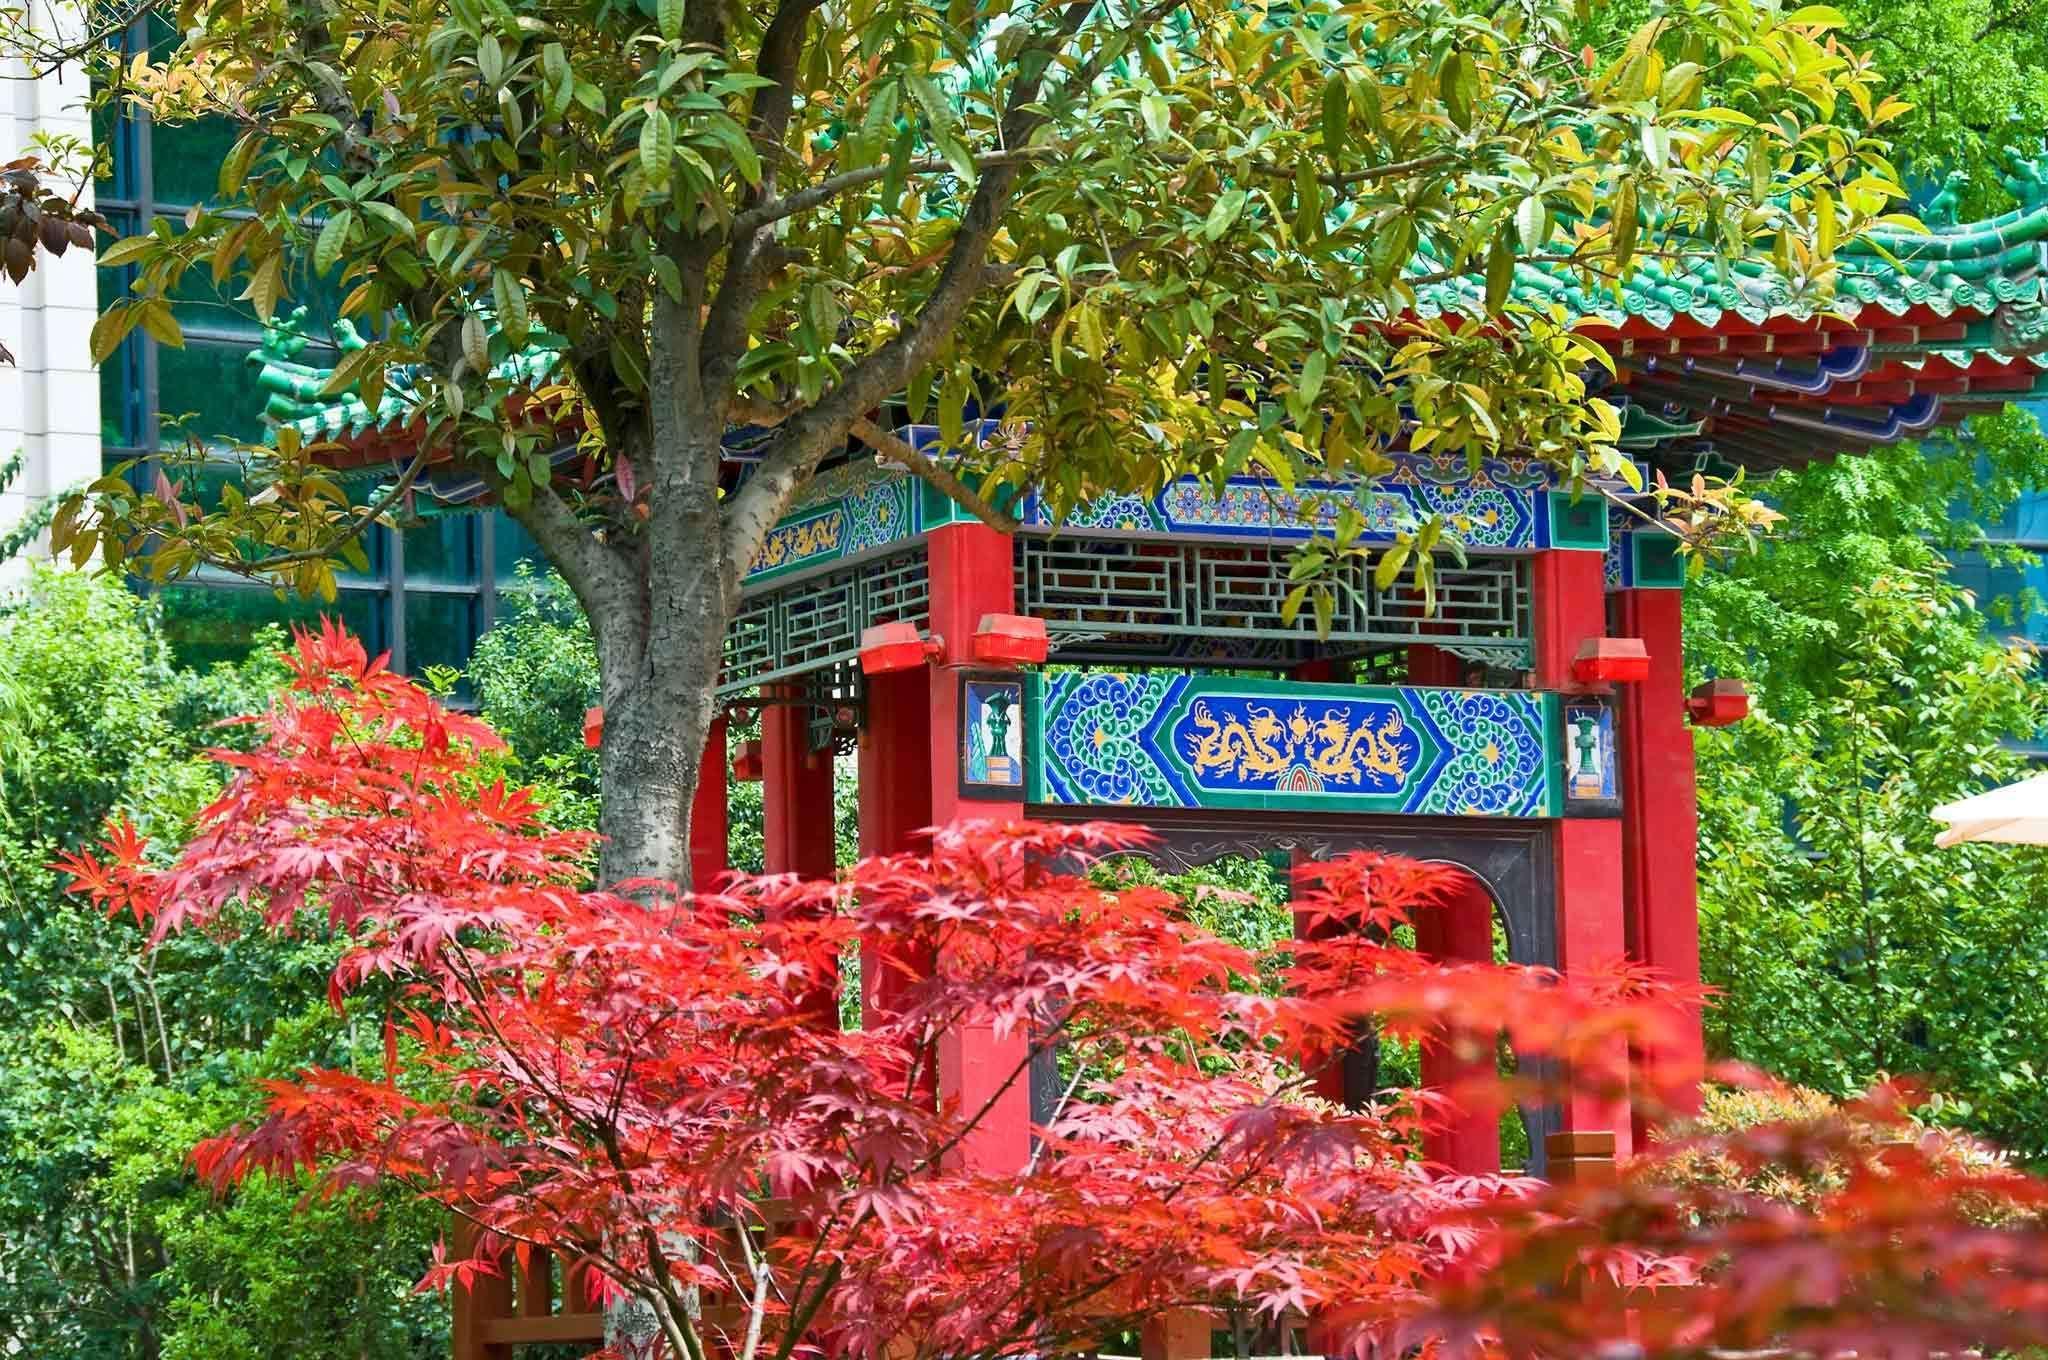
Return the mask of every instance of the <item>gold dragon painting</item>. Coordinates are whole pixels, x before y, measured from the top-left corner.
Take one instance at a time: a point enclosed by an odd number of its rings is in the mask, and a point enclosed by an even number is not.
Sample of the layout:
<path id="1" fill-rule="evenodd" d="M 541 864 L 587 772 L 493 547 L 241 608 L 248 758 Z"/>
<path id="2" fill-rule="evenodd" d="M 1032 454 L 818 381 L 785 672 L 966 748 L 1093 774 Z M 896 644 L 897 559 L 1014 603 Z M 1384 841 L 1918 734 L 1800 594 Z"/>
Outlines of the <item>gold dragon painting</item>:
<path id="1" fill-rule="evenodd" d="M 1242 715 L 1225 709 L 1220 716 L 1202 699 L 1190 710 L 1187 755 L 1194 774 L 1229 777 L 1247 783 L 1276 783 L 1289 776 L 1313 776 L 1315 785 L 1400 785 L 1407 777 L 1414 746 L 1398 708 L 1388 708 L 1376 723 L 1371 712 L 1357 713 L 1344 706 L 1327 707 L 1312 717 L 1307 704 L 1297 703 L 1284 719 L 1273 706 L 1249 702 L 1242 704 Z"/>

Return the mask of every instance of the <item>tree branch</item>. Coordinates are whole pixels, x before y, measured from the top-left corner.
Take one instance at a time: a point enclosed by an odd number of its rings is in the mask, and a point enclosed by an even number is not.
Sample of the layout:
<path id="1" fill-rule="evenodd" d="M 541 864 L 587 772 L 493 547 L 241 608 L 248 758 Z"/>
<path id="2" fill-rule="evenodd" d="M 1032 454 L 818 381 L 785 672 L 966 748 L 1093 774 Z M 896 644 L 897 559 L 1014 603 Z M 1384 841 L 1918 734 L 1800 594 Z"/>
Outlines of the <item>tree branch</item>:
<path id="1" fill-rule="evenodd" d="M 839 385 L 788 421 L 751 478 L 732 499 L 726 523 L 727 559 L 746 561 L 829 447 L 929 362 L 983 287 L 983 268 L 1020 166 L 1014 162 L 992 165 L 981 178 L 955 232 L 937 283 L 919 312 L 893 337 L 856 364 Z M 1094 0 L 1072 0 L 1038 43 L 1023 49 L 1016 59 L 1024 73 L 1014 82 L 1001 124 L 1001 143 L 1007 147 L 1023 147 L 1049 115 L 1039 100 L 1045 74 L 1059 48 L 1078 32 L 1095 8 Z M 1179 5 L 1182 0 L 1160 0 L 1125 27 L 1126 38 Z M 1120 48 L 1108 42 L 1074 77 L 1085 81 Z"/>
<path id="2" fill-rule="evenodd" d="M 552 486 L 535 485 L 531 495 L 518 506 L 506 505 L 507 512 L 529 532 L 569 585 L 590 622 L 602 664 L 613 665 L 645 653 L 643 611 L 632 607 L 641 597 L 645 584 L 624 551 L 595 537 Z M 504 486 L 493 465 L 482 464 L 484 479 L 502 493 Z"/>
<path id="3" fill-rule="evenodd" d="M 886 178 L 894 167 L 884 162 L 826 178 L 783 197 L 764 201 L 755 208 L 736 214 L 732 224 L 732 235 L 750 233 L 775 222 L 812 209 L 845 192 Z M 1043 149 L 1013 148 L 985 153 L 973 157 L 974 166 L 983 169 L 1024 163 L 1046 155 Z M 900 168 L 903 174 L 929 174 L 953 171 L 952 163 L 940 157 L 929 157 L 907 163 Z"/>
<path id="4" fill-rule="evenodd" d="M 937 489 L 985 523 L 1005 533 L 1014 533 L 1020 526 L 1019 521 L 993 505 L 957 477 L 954 473 L 895 434 L 886 430 L 864 415 L 852 422 L 851 433 L 892 460 L 900 463 L 914 475 Z"/>
<path id="5" fill-rule="evenodd" d="M 771 82 L 754 95 L 750 135 L 763 151 L 761 180 L 743 197 L 741 217 L 772 199 L 778 189 L 788 125 L 795 107 L 795 86 L 803 53 L 803 33 L 809 18 L 824 0 L 781 0 L 764 31 L 756 61 L 756 73 Z M 703 327 L 699 345 L 703 385 L 715 402 L 728 386 L 746 349 L 746 318 L 764 281 L 781 263 L 770 264 L 757 227 L 735 227 L 727 233 L 731 251 Z"/>
<path id="6" fill-rule="evenodd" d="M 815 208 L 840 194 L 885 179 L 895 168 L 886 162 L 828 177 L 781 198 L 769 199 L 735 215 L 730 232 L 735 238 Z M 1317 176 L 1320 184 L 1343 187 L 1416 173 L 1456 163 L 1460 157 L 1455 152 L 1438 152 L 1385 165 Z M 1022 147 L 993 151 L 972 157 L 977 168 L 1022 164 L 1048 157 L 1049 149 Z M 909 176 L 953 172 L 953 164 L 941 157 L 928 157 L 901 165 L 899 172 Z M 1292 179 L 1294 171 L 1278 166 L 1253 166 L 1256 172 Z M 1192 163 L 1193 157 L 1162 157 L 1165 163 Z"/>

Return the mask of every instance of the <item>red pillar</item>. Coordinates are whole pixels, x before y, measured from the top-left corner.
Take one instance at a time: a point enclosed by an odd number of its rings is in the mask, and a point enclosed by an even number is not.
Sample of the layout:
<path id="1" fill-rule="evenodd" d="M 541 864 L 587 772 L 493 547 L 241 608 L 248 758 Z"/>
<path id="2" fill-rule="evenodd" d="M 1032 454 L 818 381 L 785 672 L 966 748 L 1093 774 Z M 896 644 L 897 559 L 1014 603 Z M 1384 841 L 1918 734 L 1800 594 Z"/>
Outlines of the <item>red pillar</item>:
<path id="1" fill-rule="evenodd" d="M 1419 687 L 1456 687 L 1462 684 L 1463 664 L 1456 655 L 1437 646 L 1426 644 L 1414 644 L 1407 648 L 1408 684 Z"/>
<path id="2" fill-rule="evenodd" d="M 932 822 L 938 825 L 987 819 L 1016 820 L 1023 816 L 1023 802 L 961 799 L 961 672 L 971 669 L 972 638 L 983 614 L 1014 611 L 1014 571 L 1011 539 L 976 520 L 934 528 L 927 538 L 930 590 L 930 631 L 943 641 L 945 661 L 930 671 L 929 760 Z M 939 1070 L 941 1096 L 972 1115 L 993 1098 L 996 1102 L 961 1148 L 962 1161 L 967 1166 L 996 1171 L 1022 1168 L 1030 1156 L 1030 1100 L 1028 1075 L 1019 1070 L 1029 1049 L 1022 1034 L 999 1040 L 990 1027 L 973 1026 L 941 1039 Z"/>
<path id="3" fill-rule="evenodd" d="M 763 706 L 761 720 L 764 792 L 764 872 L 793 873 L 808 879 L 831 879 L 836 872 L 832 751 L 810 751 L 807 731 L 809 711 L 801 705 L 782 703 Z M 836 980 L 805 999 L 804 1008 L 814 1014 L 819 1028 L 838 1028 Z"/>
<path id="4" fill-rule="evenodd" d="M 933 674 L 922 668 L 869 676 L 865 679 L 865 717 L 857 752 L 860 853 L 864 858 L 921 849 L 919 833 L 932 825 L 930 728 Z M 873 1023 L 879 1012 L 894 1009 L 909 977 L 881 951 L 870 945 L 862 947 L 863 1023 Z M 920 976 L 930 966 L 930 959 L 907 958 L 899 961 Z"/>
<path id="5" fill-rule="evenodd" d="M 812 752 L 808 740 L 808 710 L 797 704 L 773 703 L 763 706 L 761 720 L 764 791 L 764 871 L 770 873 L 796 873 L 807 877 L 830 878 L 835 870 L 832 757 L 830 751 Z"/>
<path id="6" fill-rule="evenodd" d="M 1616 718 L 1624 799 L 1623 842 L 1627 942 L 1631 955 L 1680 983 L 1697 984 L 1700 976 L 1697 904 L 1697 804 L 1692 733 L 1686 721 L 1683 651 L 1683 592 L 1669 589 L 1636 589 L 1617 593 L 1617 625 L 1622 635 L 1641 638 L 1650 657 L 1649 677 L 1624 695 Z M 1651 1055 L 1652 1076 L 1668 1075 L 1673 1089 L 1659 1094 L 1683 1111 L 1697 1106 L 1696 1076 L 1704 1059 L 1698 1007 L 1686 1006 L 1683 1046 L 1665 1055 Z"/>
<path id="7" fill-rule="evenodd" d="M 728 868 L 728 794 L 727 721 L 722 715 L 711 725 L 700 767 L 698 785 L 691 811 L 690 848 L 692 886 L 699 891 L 709 891 Z"/>
<path id="8" fill-rule="evenodd" d="M 1418 951 L 1428 957 L 1454 962 L 1491 962 L 1493 958 L 1493 901 L 1484 884 L 1468 876 L 1461 890 L 1439 908 L 1419 913 L 1414 924 Z M 1463 1174 L 1486 1174 L 1500 1171 L 1499 1117 L 1492 1109 L 1456 1113 L 1444 1126 L 1425 1136 L 1426 1157 Z M 1459 1054 L 1442 1042 L 1427 1042 L 1421 1050 L 1421 1082 L 1426 1088 L 1453 1089 L 1472 1078 L 1492 1076 L 1497 1067 L 1497 1054 L 1490 1046 L 1482 1053 Z"/>
<path id="9" fill-rule="evenodd" d="M 1617 817 L 1568 817 L 1553 822 L 1559 964 L 1566 973 L 1583 971 L 1624 956 L 1626 950 L 1621 819 Z M 1606 632 L 1604 554 L 1598 551 L 1553 549 L 1536 556 L 1533 583 L 1535 675 L 1538 688 L 1561 691 L 1575 688 L 1570 669 L 1582 642 Z M 1564 1126 L 1573 1131 L 1613 1130 L 1621 1157 L 1631 1152 L 1631 1129 L 1627 1106 L 1575 1088 L 1565 1101 Z"/>

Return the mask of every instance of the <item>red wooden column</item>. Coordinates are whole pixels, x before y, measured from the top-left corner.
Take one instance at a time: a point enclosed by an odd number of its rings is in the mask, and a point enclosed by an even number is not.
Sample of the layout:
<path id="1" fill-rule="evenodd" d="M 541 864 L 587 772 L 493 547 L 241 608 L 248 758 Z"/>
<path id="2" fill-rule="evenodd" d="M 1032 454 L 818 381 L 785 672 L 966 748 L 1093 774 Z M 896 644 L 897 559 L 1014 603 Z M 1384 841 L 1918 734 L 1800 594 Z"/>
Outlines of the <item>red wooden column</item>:
<path id="1" fill-rule="evenodd" d="M 1650 656 L 1649 677 L 1624 695 L 1618 713 L 1618 740 L 1624 801 L 1623 842 L 1627 942 L 1631 955 L 1679 982 L 1696 985 L 1700 976 L 1697 901 L 1697 808 L 1693 737 L 1686 720 L 1683 651 L 1683 592 L 1675 589 L 1630 589 L 1615 594 L 1616 625 L 1622 635 L 1640 638 Z M 1673 1090 L 1661 1093 L 1682 1111 L 1697 1106 L 1697 1087 L 1687 1080 L 1699 1071 L 1704 1052 L 1697 1007 L 1687 1006 L 1686 1046 L 1667 1055 L 1651 1055 L 1652 1073 L 1671 1073 Z"/>
<path id="2" fill-rule="evenodd" d="M 1414 644 L 1407 648 L 1408 684 L 1419 687 L 1458 687 L 1462 682 L 1463 663 L 1456 655 L 1437 646 L 1426 644 Z"/>
<path id="3" fill-rule="evenodd" d="M 1567 972 L 1581 971 L 1623 956 L 1626 951 L 1621 818 L 1617 817 L 1565 817 L 1553 822 L 1559 964 Z M 1552 549 L 1536 555 L 1533 576 L 1535 677 L 1539 689 L 1573 690 L 1572 663 L 1583 641 L 1606 634 L 1605 553 L 1588 549 Z M 1630 1121 L 1626 1105 L 1574 1088 L 1565 1103 L 1564 1126 L 1571 1131 L 1614 1131 L 1621 1157 L 1631 1152 Z"/>
<path id="4" fill-rule="evenodd" d="M 1453 962 L 1491 962 L 1493 957 L 1493 899 L 1483 883 L 1468 874 L 1460 891 L 1440 908 L 1420 913 L 1414 923 L 1418 951 L 1427 957 Z M 1460 1112 L 1441 1128 L 1425 1135 L 1425 1156 L 1458 1172 L 1469 1174 L 1494 1173 L 1500 1169 L 1499 1119 L 1490 1111 Z M 1491 1047 L 1481 1053 L 1460 1054 L 1441 1042 L 1424 1043 L 1421 1055 L 1421 1081 L 1426 1088 L 1451 1089 L 1472 1078 L 1492 1075 L 1498 1058 Z"/>
<path id="5" fill-rule="evenodd" d="M 922 848 L 919 833 L 933 824 L 930 749 L 932 671 L 921 668 L 865 676 L 865 716 L 857 750 L 860 855 L 866 857 L 907 852 Z M 863 1017 L 870 1024 L 879 1012 L 894 1009 L 908 976 L 881 951 L 864 945 L 862 959 Z M 921 973 L 929 967 L 929 959 L 901 959 L 901 963 Z"/>
<path id="6" fill-rule="evenodd" d="M 799 704 L 765 704 L 761 714 L 764 814 L 764 872 L 793 873 L 808 879 L 831 879 L 836 871 L 833 794 L 833 763 L 831 750 L 811 752 L 807 733 L 809 711 Z M 837 1028 L 837 981 L 804 1000 L 804 1010 L 814 1014 L 819 1028 Z"/>
<path id="7" fill-rule="evenodd" d="M 932 823 L 940 825 L 988 819 L 1006 821 L 1022 818 L 1024 802 L 961 799 L 961 672 L 972 669 L 972 638 L 984 614 L 1014 612 L 1014 570 L 1011 538 L 978 521 L 942 525 L 930 531 L 927 539 L 930 588 L 929 630 L 943 642 L 944 662 L 930 669 L 929 766 Z M 996 1171 L 1022 1168 L 1030 1157 L 1030 1091 L 1028 1074 L 1019 1070 L 1029 1049 L 1024 1035 L 999 1040 L 991 1028 L 975 1026 L 947 1036 L 941 1042 L 939 1074 L 941 1096 L 972 1115 L 993 1098 L 996 1103 L 960 1150 L 964 1165 Z"/>
<path id="8" fill-rule="evenodd" d="M 764 870 L 769 873 L 796 873 L 809 877 L 830 878 L 835 870 L 832 757 L 830 751 L 814 752 L 808 749 L 808 710 L 797 704 L 773 703 L 763 706 L 761 717 L 764 797 Z"/>
<path id="9" fill-rule="evenodd" d="M 698 786 L 691 810 L 690 851 L 692 887 L 701 892 L 711 890 L 728 868 L 728 795 L 727 720 L 721 715 L 711 725 L 700 767 Z"/>

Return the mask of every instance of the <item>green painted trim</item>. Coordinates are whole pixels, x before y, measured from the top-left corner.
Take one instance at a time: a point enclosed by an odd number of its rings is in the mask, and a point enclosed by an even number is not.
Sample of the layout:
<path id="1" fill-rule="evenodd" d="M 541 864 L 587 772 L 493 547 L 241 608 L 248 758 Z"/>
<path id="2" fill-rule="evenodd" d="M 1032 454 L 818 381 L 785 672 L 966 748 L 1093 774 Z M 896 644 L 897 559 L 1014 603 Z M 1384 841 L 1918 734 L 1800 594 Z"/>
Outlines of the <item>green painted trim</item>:
<path id="1" fill-rule="evenodd" d="M 1024 710 L 1019 719 L 1025 723 L 1025 802 L 1042 804 L 1046 802 L 1043 710 L 1044 678 L 1038 671 L 1026 671 L 1023 677 Z"/>
<path id="2" fill-rule="evenodd" d="M 1562 818 L 1564 808 L 1565 760 L 1563 737 L 1561 696 L 1555 691 L 1543 691 L 1538 696 L 1542 708 L 1547 786 L 1545 817 Z"/>
<path id="3" fill-rule="evenodd" d="M 1549 535 L 1549 546 L 1555 549 L 1604 552 L 1608 549 L 1610 526 L 1605 501 L 1592 493 L 1583 493 L 1576 497 L 1565 491 L 1546 492 Z"/>
<path id="4" fill-rule="evenodd" d="M 1676 535 L 1656 530 L 1639 530 L 1628 535 L 1631 554 L 1630 587 L 1638 589 L 1684 589 L 1687 577 L 1686 561 L 1679 551 L 1680 541 Z"/>

